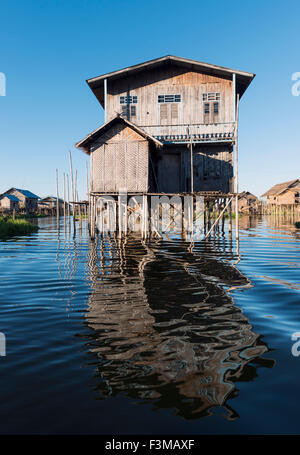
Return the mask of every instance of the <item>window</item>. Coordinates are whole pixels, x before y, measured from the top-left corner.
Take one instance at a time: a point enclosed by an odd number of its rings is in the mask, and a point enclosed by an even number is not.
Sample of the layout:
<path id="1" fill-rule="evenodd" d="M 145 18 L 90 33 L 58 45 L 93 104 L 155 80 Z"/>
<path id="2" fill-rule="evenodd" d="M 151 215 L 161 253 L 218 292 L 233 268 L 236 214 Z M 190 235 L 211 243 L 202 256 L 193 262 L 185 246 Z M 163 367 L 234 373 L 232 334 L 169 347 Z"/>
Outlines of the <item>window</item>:
<path id="1" fill-rule="evenodd" d="M 122 109 L 121 113 L 123 117 L 124 117 L 128 120 L 132 117 L 136 117 L 136 106 L 132 105 L 128 106 L 129 105 L 122 105 Z"/>
<path id="2" fill-rule="evenodd" d="M 202 93 L 203 111 L 203 119 L 205 124 L 211 124 L 219 122 L 220 107 L 221 93 L 219 92 L 205 92 L 207 93 Z"/>
<path id="3" fill-rule="evenodd" d="M 120 104 L 137 104 L 138 100 L 138 97 L 136 96 L 120 96 Z"/>
<path id="4" fill-rule="evenodd" d="M 178 105 L 174 104 L 171 104 L 171 120 L 172 124 L 174 122 L 178 122 Z"/>
<path id="5" fill-rule="evenodd" d="M 159 110 L 160 112 L 160 124 L 177 124 L 179 120 L 179 113 L 178 104 L 174 103 L 162 103 Z"/>
<path id="6" fill-rule="evenodd" d="M 163 105 L 160 106 L 160 123 L 164 122 L 162 121 L 167 121 L 168 119 L 168 106 L 163 104 Z"/>
<path id="7" fill-rule="evenodd" d="M 134 105 L 130 106 L 130 113 L 131 117 L 135 117 L 136 115 L 136 107 L 137 106 Z"/>
<path id="8" fill-rule="evenodd" d="M 167 95 L 158 95 L 158 103 L 176 103 L 181 102 L 181 95 L 179 94 L 169 94 Z"/>
<path id="9" fill-rule="evenodd" d="M 181 94 L 166 94 L 164 95 L 158 95 L 158 99 L 160 116 L 160 124 L 177 124 L 179 120 L 179 105 L 177 104 L 181 102 Z"/>
<path id="10" fill-rule="evenodd" d="M 221 98 L 221 93 L 219 92 L 209 92 L 207 93 L 203 93 L 202 96 L 202 100 L 205 101 L 219 101 Z"/>

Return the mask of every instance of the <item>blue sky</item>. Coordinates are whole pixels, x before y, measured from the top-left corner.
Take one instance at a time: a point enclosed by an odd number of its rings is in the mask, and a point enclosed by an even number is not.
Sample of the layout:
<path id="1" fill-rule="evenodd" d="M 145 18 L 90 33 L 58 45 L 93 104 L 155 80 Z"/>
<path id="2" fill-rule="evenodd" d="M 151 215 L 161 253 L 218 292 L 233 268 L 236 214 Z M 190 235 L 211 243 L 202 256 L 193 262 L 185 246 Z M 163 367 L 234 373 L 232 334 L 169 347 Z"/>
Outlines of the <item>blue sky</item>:
<path id="1" fill-rule="evenodd" d="M 103 122 L 103 110 L 85 82 L 88 78 L 164 55 L 171 54 L 256 73 L 256 77 L 242 99 L 240 104 L 239 161 L 240 190 L 247 189 L 259 195 L 275 183 L 300 177 L 300 97 L 291 96 L 292 73 L 300 71 L 300 35 L 299 28 L 300 2 L 292 0 L 202 1 L 154 0 L 150 2 L 117 0 L 84 0 L 18 1 L 0 2 L 0 72 L 5 73 L 7 81 L 7 95 L 0 97 L 0 142 L 1 164 L 0 193 L 11 186 L 27 188 L 41 196 L 55 193 L 55 168 L 61 172 L 69 172 L 67 153 L 70 148 L 73 152 L 74 167 L 78 169 L 80 197 L 85 197 L 85 167 L 86 155 L 74 148 L 74 144 Z"/>

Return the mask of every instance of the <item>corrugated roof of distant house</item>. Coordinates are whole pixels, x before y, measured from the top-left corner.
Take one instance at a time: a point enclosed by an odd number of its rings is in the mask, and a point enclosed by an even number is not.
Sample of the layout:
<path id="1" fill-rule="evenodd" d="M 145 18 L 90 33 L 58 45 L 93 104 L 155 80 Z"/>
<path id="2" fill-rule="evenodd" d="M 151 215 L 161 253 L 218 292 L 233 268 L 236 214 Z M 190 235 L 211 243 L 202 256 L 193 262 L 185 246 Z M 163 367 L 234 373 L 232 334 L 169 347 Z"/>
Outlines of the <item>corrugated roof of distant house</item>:
<path id="1" fill-rule="evenodd" d="M 16 190 L 18 191 L 26 197 L 29 198 L 36 199 L 40 199 L 40 197 L 31 192 L 32 191 L 16 188 L 11 188 Z"/>
<path id="2" fill-rule="evenodd" d="M 47 200 L 55 201 L 55 202 L 57 201 L 57 197 L 56 196 L 52 196 L 51 195 L 44 197 L 40 199 L 40 202 L 47 202 Z M 62 202 L 63 204 L 64 200 L 60 198 L 59 198 L 59 202 Z"/>
<path id="3" fill-rule="evenodd" d="M 20 202 L 20 201 L 16 196 L 9 194 L 4 194 L 0 196 L 0 199 L 4 198 L 5 197 L 6 197 L 11 200 L 15 202 Z"/>

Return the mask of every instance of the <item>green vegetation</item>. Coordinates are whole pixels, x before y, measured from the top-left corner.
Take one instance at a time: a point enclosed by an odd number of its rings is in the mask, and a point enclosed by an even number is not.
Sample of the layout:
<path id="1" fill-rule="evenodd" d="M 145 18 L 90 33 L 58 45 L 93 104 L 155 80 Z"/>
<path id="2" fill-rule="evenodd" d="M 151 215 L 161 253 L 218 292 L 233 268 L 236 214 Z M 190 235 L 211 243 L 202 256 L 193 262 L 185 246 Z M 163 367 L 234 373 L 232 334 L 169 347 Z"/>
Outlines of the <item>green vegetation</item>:
<path id="1" fill-rule="evenodd" d="M 0 219 L 0 236 L 3 237 L 18 235 L 25 235 L 30 233 L 35 232 L 38 230 L 38 226 L 35 225 L 31 223 L 25 219 L 14 219 L 11 217 L 1 216 Z"/>
<path id="2" fill-rule="evenodd" d="M 300 228 L 300 221 L 296 221 L 298 222 L 295 222 L 295 226 L 296 228 Z"/>
<path id="3" fill-rule="evenodd" d="M 235 212 L 232 212 L 232 219 L 235 219 L 236 217 L 236 216 Z M 229 218 L 229 215 L 226 211 L 225 216 L 225 218 Z M 242 219 L 242 215 L 240 212 L 238 216 L 240 220 L 241 217 Z"/>
<path id="4" fill-rule="evenodd" d="M 42 218 L 47 217 L 47 215 L 39 213 L 33 213 L 31 214 L 15 215 L 15 219 L 25 219 L 38 218 Z"/>

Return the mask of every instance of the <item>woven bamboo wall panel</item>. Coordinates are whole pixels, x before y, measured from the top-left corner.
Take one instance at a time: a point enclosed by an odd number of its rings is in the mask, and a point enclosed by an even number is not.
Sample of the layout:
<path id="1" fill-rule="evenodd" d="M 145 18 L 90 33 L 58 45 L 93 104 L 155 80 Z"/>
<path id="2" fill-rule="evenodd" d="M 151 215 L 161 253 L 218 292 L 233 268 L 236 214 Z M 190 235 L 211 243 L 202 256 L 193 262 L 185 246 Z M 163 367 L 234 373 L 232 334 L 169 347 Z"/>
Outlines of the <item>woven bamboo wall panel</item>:
<path id="1" fill-rule="evenodd" d="M 133 192 L 148 191 L 149 177 L 148 160 L 149 146 L 147 141 L 121 141 L 119 142 L 107 143 L 99 145 L 92 153 L 92 164 L 93 186 L 93 191 L 100 192 L 117 192 L 125 189 L 129 192 Z"/>

